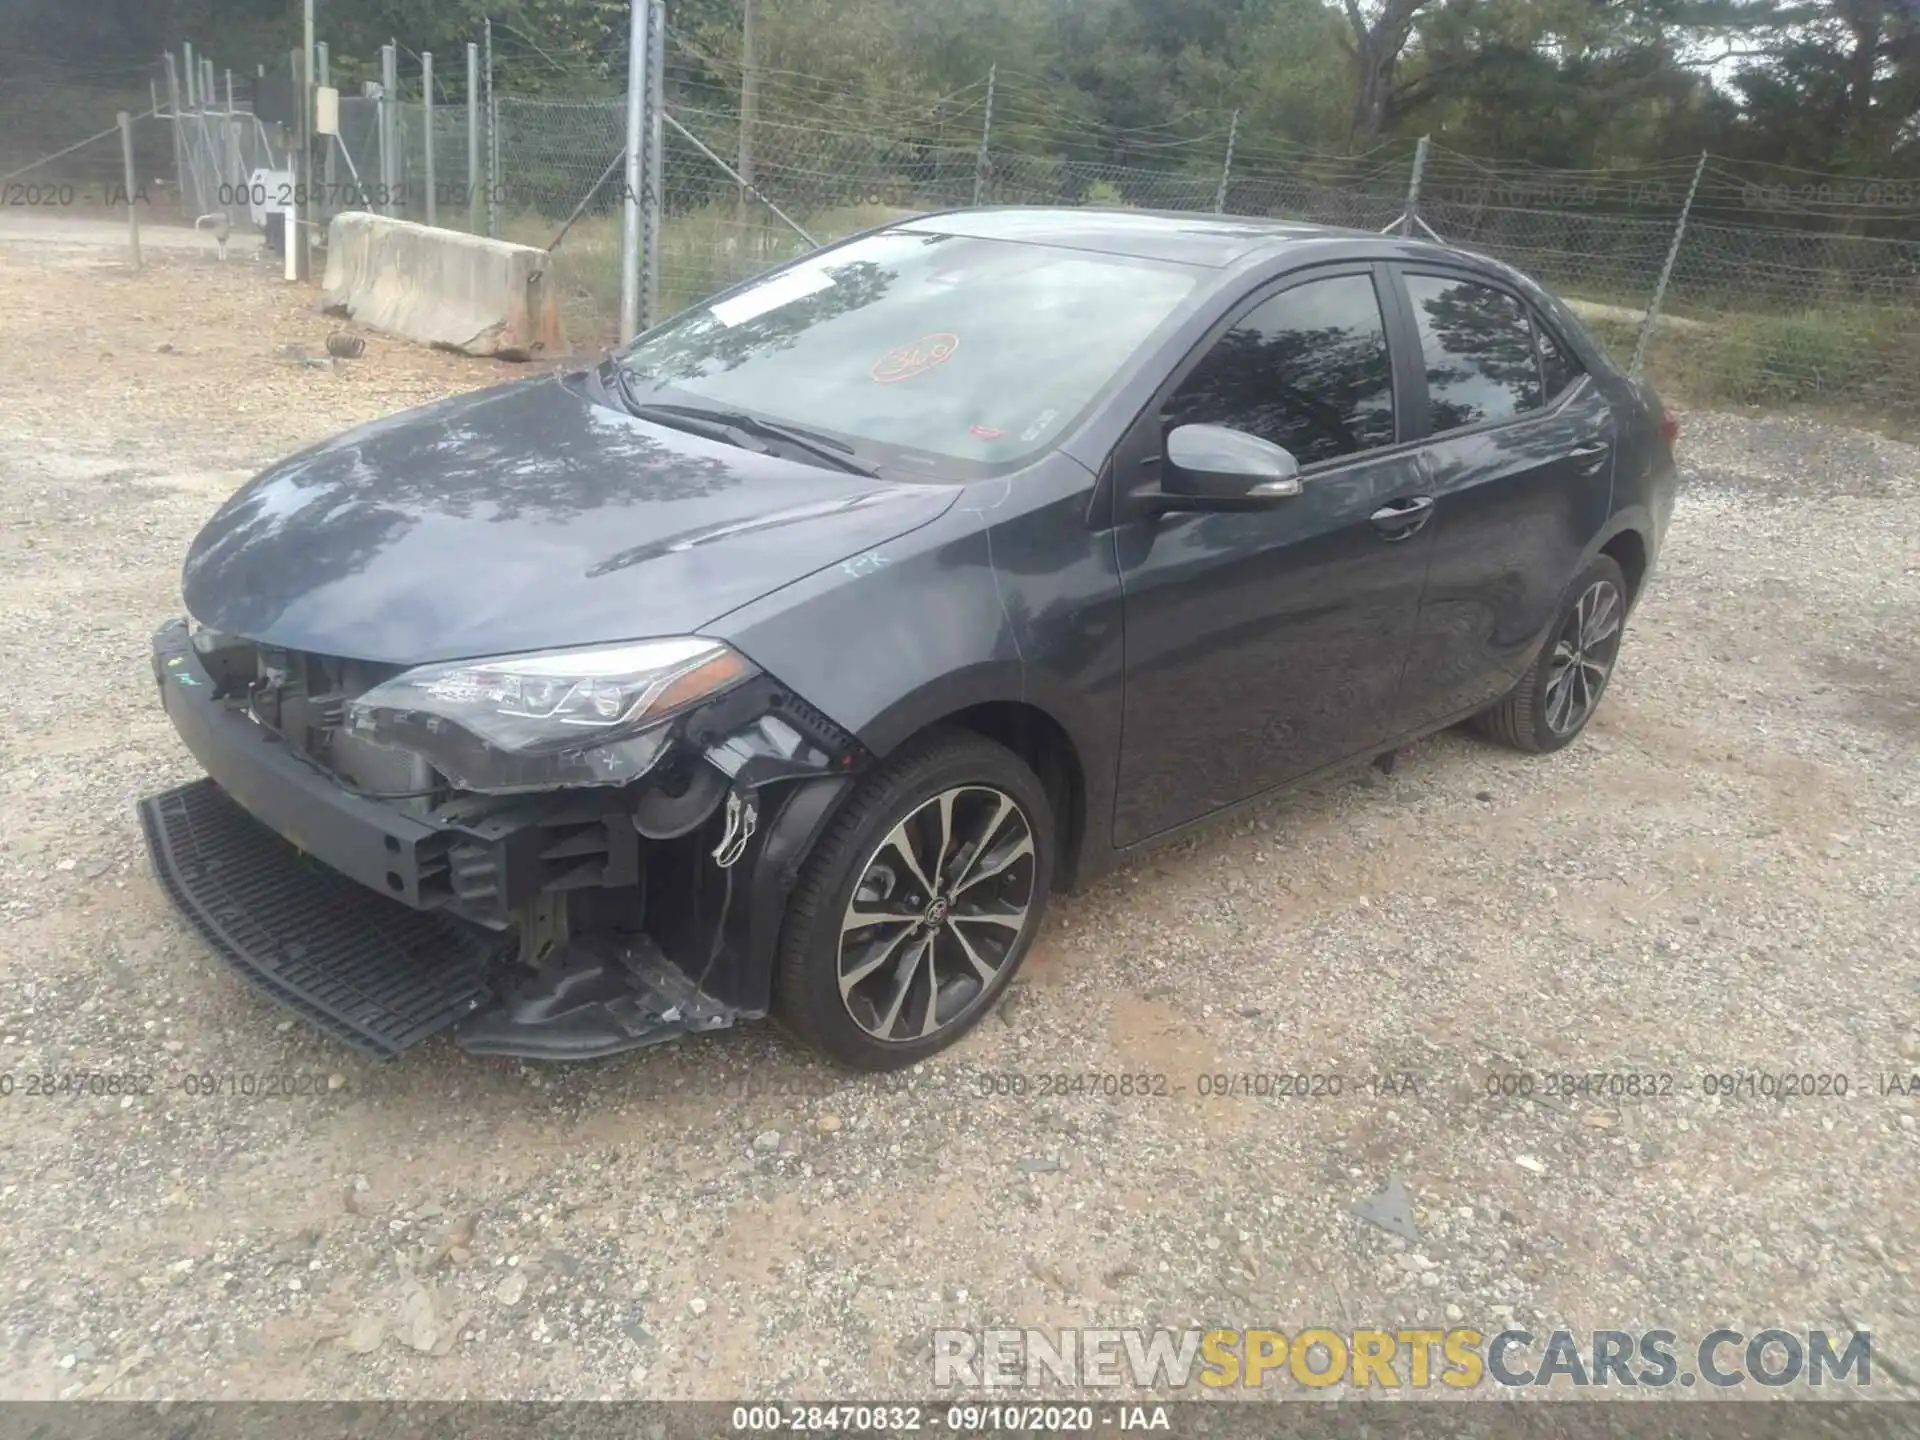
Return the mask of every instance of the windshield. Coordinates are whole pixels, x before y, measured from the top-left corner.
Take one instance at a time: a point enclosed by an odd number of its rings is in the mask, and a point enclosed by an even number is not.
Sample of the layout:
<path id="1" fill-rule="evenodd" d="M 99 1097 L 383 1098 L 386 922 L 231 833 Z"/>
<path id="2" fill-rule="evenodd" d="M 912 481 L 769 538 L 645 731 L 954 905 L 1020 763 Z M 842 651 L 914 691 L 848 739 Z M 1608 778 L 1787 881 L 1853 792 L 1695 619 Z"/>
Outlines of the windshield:
<path id="1" fill-rule="evenodd" d="M 716 303 L 693 308 L 645 336 L 621 358 L 640 383 L 637 398 L 709 405 L 834 433 L 894 464 L 956 460 L 997 468 L 1023 460 L 1058 438 L 1193 289 L 1196 274 L 1185 267 L 1024 243 L 891 230 L 820 253 Z"/>

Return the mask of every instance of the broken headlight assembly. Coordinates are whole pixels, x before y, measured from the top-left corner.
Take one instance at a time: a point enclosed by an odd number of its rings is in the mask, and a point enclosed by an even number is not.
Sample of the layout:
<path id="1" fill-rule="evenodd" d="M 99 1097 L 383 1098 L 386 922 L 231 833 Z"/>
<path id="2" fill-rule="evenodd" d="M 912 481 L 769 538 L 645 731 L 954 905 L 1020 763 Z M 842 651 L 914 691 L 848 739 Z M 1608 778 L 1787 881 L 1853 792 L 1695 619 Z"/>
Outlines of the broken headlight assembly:
<path id="1" fill-rule="evenodd" d="M 645 775 L 661 758 L 670 740 L 668 720 L 760 673 L 753 664 L 721 642 L 689 637 L 418 666 L 384 681 L 347 703 L 346 724 L 357 736 L 420 753 L 457 788 L 488 793 L 627 784 Z"/>

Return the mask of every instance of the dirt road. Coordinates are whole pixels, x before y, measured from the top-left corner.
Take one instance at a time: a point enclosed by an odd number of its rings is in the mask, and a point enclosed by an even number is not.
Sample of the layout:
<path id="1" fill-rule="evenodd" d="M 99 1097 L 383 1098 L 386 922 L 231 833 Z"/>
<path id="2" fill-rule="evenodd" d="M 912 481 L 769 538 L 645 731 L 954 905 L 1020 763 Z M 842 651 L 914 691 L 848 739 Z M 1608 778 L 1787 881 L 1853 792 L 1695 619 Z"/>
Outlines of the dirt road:
<path id="1" fill-rule="evenodd" d="M 254 467 L 350 423 L 512 372 L 373 339 L 361 361 L 313 365 L 330 322 L 258 268 L 160 248 L 137 279 L 107 249 L 0 245 L 0 1075 L 0 1391 L 13 1397 L 924 1396 L 935 1326 L 1206 1325 L 1672 1329 L 1871 1328 L 1877 1354 L 1920 1373 L 1920 1098 L 1877 1094 L 1881 1077 L 1920 1072 L 1920 451 L 1791 420 L 1687 417 L 1688 478 L 1665 564 L 1631 625 L 1617 682 L 1589 736 L 1563 756 L 1535 761 L 1452 734 L 1193 838 L 1060 905 L 1020 984 L 980 1033 L 937 1061 L 889 1082 L 830 1073 L 767 1027 L 568 1070 L 468 1059 L 444 1042 L 382 1067 L 310 1034 L 227 974 L 173 916 L 145 865 L 131 806 L 136 796 L 194 773 L 153 698 L 147 634 L 178 608 L 178 563 L 198 525 Z M 1620 1081 L 1523 1098 L 1512 1075 L 1667 1075 L 1673 1092 L 1627 1098 Z M 1357 1219 L 1351 1208 L 1395 1180 L 1407 1187 L 1417 1241 Z M 34 1095 L 30 1076 L 143 1076 L 133 1094 Z M 1762 1099 L 1773 1074 L 1847 1076 L 1847 1095 Z M 1345 1077 L 1340 1096 L 1284 1097 L 1293 1074 Z"/>

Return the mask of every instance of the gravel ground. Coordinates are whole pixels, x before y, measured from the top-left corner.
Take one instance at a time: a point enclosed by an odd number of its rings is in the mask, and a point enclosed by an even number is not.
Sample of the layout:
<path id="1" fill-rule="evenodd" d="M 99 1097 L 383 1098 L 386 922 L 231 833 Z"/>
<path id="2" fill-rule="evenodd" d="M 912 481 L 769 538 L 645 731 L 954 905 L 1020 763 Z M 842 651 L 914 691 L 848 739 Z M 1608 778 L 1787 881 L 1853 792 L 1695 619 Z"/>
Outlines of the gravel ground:
<path id="1" fill-rule="evenodd" d="M 153 700 L 146 636 L 177 608 L 178 561 L 199 524 L 254 466 L 356 421 L 499 377 L 499 368 L 372 340 L 362 361 L 312 365 L 329 323 L 257 266 L 159 250 L 137 280 L 104 251 L 0 244 L 0 915 L 0 1070 L 16 1079 L 0 1110 L 0 1391 L 12 1397 L 895 1396 L 930 1392 L 929 1331 L 939 1325 L 1555 1326 L 1631 1329 L 1871 1328 L 1881 1392 L 1920 1372 L 1920 1099 L 1874 1094 L 1878 1075 L 1920 1072 L 1920 694 L 1920 450 L 1799 420 L 1688 415 L 1681 444 L 1691 481 L 1602 714 L 1570 752 L 1536 761 L 1451 734 L 1199 834 L 1062 903 L 1005 1006 L 961 1047 L 899 1078 L 845 1078 L 764 1026 L 571 1070 L 469 1059 L 444 1042 L 382 1067 L 309 1033 L 230 976 L 176 920 L 145 865 L 131 804 L 195 773 Z M 1561 1071 L 1671 1071 L 1682 1094 L 1635 1100 L 1490 1098 L 1490 1076 Z M 1415 1078 L 1310 1100 L 1202 1096 L 1200 1076 L 1271 1072 Z M 1779 1101 L 1703 1097 L 1701 1073 L 1842 1072 L 1850 1095 Z M 148 1094 L 49 1099 L 24 1093 L 26 1075 L 80 1071 L 152 1076 Z M 1167 1075 L 1171 1093 L 1145 1098 L 1031 1093 L 1049 1072 Z M 1410 1243 L 1350 1213 L 1392 1178 L 1408 1188 L 1420 1237 Z M 295 1097 L 242 1095 L 253 1076 L 294 1076 Z M 1012 1075 L 1029 1093 L 982 1096 L 989 1079 Z"/>

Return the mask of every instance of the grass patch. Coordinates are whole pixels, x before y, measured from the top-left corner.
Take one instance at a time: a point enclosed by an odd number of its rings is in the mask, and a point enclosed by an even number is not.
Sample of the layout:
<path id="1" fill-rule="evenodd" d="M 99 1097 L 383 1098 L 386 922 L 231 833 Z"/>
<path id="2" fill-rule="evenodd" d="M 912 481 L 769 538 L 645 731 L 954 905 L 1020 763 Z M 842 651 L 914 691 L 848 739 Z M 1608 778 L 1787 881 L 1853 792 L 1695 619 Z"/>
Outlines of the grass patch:
<path id="1" fill-rule="evenodd" d="M 1645 373 L 1662 394 L 1690 407 L 1802 413 L 1910 439 L 1920 426 L 1910 399 L 1920 385 L 1920 329 L 1908 314 L 1858 305 L 1773 313 L 1735 312 L 1701 320 L 1695 327 L 1656 326 L 1645 359 Z"/>
<path id="2" fill-rule="evenodd" d="M 1869 392 L 1892 372 L 1920 379 L 1920 349 L 1908 319 L 1878 311 L 1844 308 L 1783 314 L 1735 314 L 1716 325 L 1712 345 L 1694 359 L 1695 384 L 1717 400 L 1746 406 L 1814 403 Z"/>
<path id="3" fill-rule="evenodd" d="M 1872 429 L 1905 440 L 1920 434 L 1910 397 L 1920 388 L 1920 327 L 1901 309 L 1842 303 L 1820 307 L 1767 312 L 1733 309 L 1662 315 L 1650 340 L 1644 362 L 1645 375 L 1666 398 L 1692 408 L 1762 410 L 1797 413 Z M 1585 327 L 1621 367 L 1630 363 L 1641 325 L 1625 308 L 1613 315 L 1590 304 L 1579 306 Z"/>
<path id="4" fill-rule="evenodd" d="M 1902 312 L 1855 306 L 1775 313 L 1739 312 L 1706 318 L 1696 327 L 1657 327 L 1649 347 L 1648 370 L 1662 374 L 1697 401 L 1744 405 L 1782 405 L 1868 400 L 1884 394 L 1890 400 L 1909 394 L 1920 379 L 1920 329 Z"/>

